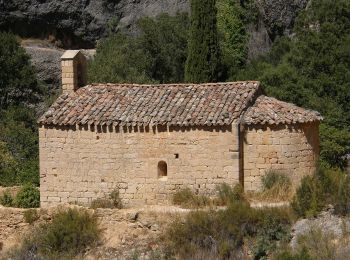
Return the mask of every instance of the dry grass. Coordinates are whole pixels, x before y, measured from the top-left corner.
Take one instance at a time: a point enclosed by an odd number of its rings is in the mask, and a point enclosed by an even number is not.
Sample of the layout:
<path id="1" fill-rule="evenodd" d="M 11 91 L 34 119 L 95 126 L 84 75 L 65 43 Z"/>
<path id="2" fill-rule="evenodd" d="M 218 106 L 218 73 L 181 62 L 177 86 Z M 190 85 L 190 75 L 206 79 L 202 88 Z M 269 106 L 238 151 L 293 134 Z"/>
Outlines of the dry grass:
<path id="1" fill-rule="evenodd" d="M 340 236 L 336 236 L 332 233 L 328 232 L 324 232 L 320 227 L 312 227 L 308 233 L 299 237 L 298 238 L 298 242 L 299 250 L 306 248 L 308 252 L 313 259 L 325 260 L 332 259 L 342 260 L 349 259 L 350 251 L 350 234 L 348 231 L 344 232 Z"/>
<path id="2" fill-rule="evenodd" d="M 266 202 L 275 203 L 280 202 L 291 201 L 295 193 L 295 189 L 291 186 L 287 185 L 276 185 L 269 189 L 265 190 L 261 192 L 248 192 L 247 191 L 246 196 L 248 200 L 249 201 L 257 202 L 256 201 L 262 202 Z"/>
<path id="3" fill-rule="evenodd" d="M 280 202 L 291 201 L 295 193 L 295 190 L 288 176 L 280 172 L 269 170 L 266 175 L 262 177 L 262 192 L 246 192 L 246 196 L 249 201 L 269 202 L 271 203 Z"/>
<path id="4" fill-rule="evenodd" d="M 173 196 L 173 203 L 174 205 L 178 205 L 184 208 L 201 208 L 209 206 L 212 206 L 212 200 L 209 198 L 205 196 L 199 195 L 194 194 L 189 188 L 185 188 L 185 189 L 178 190 Z"/>

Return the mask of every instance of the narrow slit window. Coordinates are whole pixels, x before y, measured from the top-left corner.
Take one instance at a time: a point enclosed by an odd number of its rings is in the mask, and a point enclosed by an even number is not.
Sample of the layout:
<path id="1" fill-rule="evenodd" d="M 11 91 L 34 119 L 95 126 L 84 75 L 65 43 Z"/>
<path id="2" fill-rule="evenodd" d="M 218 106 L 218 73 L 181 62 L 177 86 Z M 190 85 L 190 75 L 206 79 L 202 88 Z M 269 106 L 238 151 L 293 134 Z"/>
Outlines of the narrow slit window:
<path id="1" fill-rule="evenodd" d="M 160 161 L 158 164 L 158 178 L 166 178 L 167 176 L 167 163 L 163 161 Z"/>

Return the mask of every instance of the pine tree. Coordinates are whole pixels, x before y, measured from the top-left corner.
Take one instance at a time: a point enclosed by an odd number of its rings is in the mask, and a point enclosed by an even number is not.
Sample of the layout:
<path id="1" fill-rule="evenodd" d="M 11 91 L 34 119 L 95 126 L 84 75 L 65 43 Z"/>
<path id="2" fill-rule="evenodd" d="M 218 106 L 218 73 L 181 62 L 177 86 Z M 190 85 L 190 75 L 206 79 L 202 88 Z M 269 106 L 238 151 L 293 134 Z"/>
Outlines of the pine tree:
<path id="1" fill-rule="evenodd" d="M 220 77 L 221 57 L 218 38 L 216 19 L 216 12 L 215 0 L 191 0 L 191 26 L 189 39 L 188 54 L 185 72 L 185 78 L 187 82 L 199 83 L 202 82 L 214 82 L 218 81 Z"/>

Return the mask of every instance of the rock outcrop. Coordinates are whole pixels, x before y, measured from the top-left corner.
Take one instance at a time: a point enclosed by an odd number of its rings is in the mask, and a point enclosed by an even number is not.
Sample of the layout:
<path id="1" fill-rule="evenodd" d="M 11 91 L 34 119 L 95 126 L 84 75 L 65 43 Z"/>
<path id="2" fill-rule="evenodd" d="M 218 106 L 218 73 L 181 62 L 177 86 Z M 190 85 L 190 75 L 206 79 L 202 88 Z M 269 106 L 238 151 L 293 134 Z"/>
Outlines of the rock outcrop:
<path id="1" fill-rule="evenodd" d="M 10 30 L 24 37 L 39 38 L 48 38 L 61 47 L 70 48 L 93 48 L 97 40 L 106 35 L 111 28 L 126 28 L 129 32 L 133 33 L 137 32 L 135 25 L 138 19 L 145 16 L 149 16 L 153 17 L 162 13 L 168 13 L 173 15 L 179 12 L 189 12 L 189 0 L 96 0 L 92 1 L 88 0 L 64 0 L 60 1 L 54 0 L 0 0 L 0 30 Z M 290 33 L 298 12 L 306 7 L 308 0 L 255 0 L 260 12 L 259 21 L 256 25 L 248 28 L 257 44 L 262 46 L 252 46 L 252 48 L 264 50 L 269 48 L 269 44 L 277 35 Z M 240 0 L 241 4 L 245 4 L 245 0 Z"/>
<path id="2" fill-rule="evenodd" d="M 161 13 L 165 13 L 174 14 L 178 12 L 188 11 L 189 8 L 187 0 L 169 0 L 165 1 L 161 0 L 96 0 L 92 1 L 88 0 L 64 0 L 60 1 L 54 0 L 0 0 L 0 30 L 10 30 L 24 37 L 45 38 L 49 38 L 62 47 L 71 48 L 77 47 L 82 48 L 90 48 L 94 47 L 97 40 L 107 34 L 109 27 L 119 24 L 122 27 L 132 28 L 138 19 L 143 16 L 154 16 Z"/>

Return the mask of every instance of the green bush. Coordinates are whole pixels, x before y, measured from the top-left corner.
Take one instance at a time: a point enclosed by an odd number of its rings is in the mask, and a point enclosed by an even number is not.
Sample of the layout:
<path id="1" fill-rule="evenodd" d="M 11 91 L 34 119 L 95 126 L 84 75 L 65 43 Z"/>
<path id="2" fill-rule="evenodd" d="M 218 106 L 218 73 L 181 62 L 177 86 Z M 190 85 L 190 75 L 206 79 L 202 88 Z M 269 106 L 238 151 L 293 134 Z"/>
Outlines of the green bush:
<path id="1" fill-rule="evenodd" d="M 349 186 L 349 180 L 346 174 L 340 170 L 325 168 L 318 168 L 313 176 L 307 176 L 302 179 L 300 187 L 297 189 L 295 197 L 293 199 L 292 206 L 299 217 L 314 217 L 323 209 L 325 205 L 330 204 L 335 205 L 335 212 L 338 214 L 345 214 L 349 209 L 349 201 L 350 199 L 348 194 Z"/>
<path id="2" fill-rule="evenodd" d="M 314 217 L 321 211 L 325 204 L 324 195 L 321 184 L 317 177 L 318 176 L 305 176 L 301 181 L 301 186 L 297 189 L 295 197 L 293 199 L 292 206 L 296 213 L 301 217 Z"/>
<path id="3" fill-rule="evenodd" d="M 244 196 L 244 190 L 241 184 L 238 184 L 233 187 L 233 188 L 229 185 L 225 183 L 223 183 L 217 187 L 218 197 L 218 201 L 219 205 L 228 205 L 235 202 L 240 201 L 244 201 L 246 200 Z"/>
<path id="4" fill-rule="evenodd" d="M 35 221 L 39 219 L 39 215 L 37 211 L 38 210 L 32 209 L 30 209 L 24 212 L 24 216 L 25 222 L 31 224 L 35 222 Z"/>
<path id="5" fill-rule="evenodd" d="M 284 174 L 280 172 L 272 170 L 269 170 L 262 178 L 262 182 L 263 188 L 264 190 L 268 190 L 271 189 L 276 186 L 291 186 L 291 182 L 289 178 Z"/>
<path id="6" fill-rule="evenodd" d="M 10 207 L 14 206 L 14 200 L 11 194 L 7 189 L 2 195 L 1 197 L 0 195 L 0 204 L 6 207 Z"/>
<path id="7" fill-rule="evenodd" d="M 28 255 L 31 255 L 35 259 L 73 259 L 77 254 L 82 253 L 88 247 L 94 247 L 99 242 L 101 234 L 96 217 L 92 215 L 86 210 L 70 209 L 66 211 L 61 211 L 54 215 L 51 222 L 42 225 L 35 230 L 26 238 L 25 238 L 20 247 L 15 250 L 9 258 L 14 259 L 27 259 Z"/>
<path id="8" fill-rule="evenodd" d="M 304 248 L 299 251 L 300 252 L 294 253 L 290 251 L 292 250 L 283 250 L 283 251 L 278 253 L 271 258 L 274 260 L 312 260 L 312 259 L 306 248 Z"/>
<path id="9" fill-rule="evenodd" d="M 350 177 L 348 174 L 343 180 L 339 188 L 339 191 L 335 194 L 337 194 L 335 201 L 335 213 L 341 215 L 346 215 L 350 214 Z"/>
<path id="10" fill-rule="evenodd" d="M 277 247 L 276 240 L 280 243 L 288 243 L 291 238 L 291 234 L 290 225 L 294 219 L 293 215 L 288 208 L 268 208 L 260 211 L 261 216 L 259 218 L 260 223 L 258 229 L 256 236 L 254 245 L 252 251 L 254 255 L 255 259 L 263 258 L 269 255 L 275 251 Z"/>
<path id="11" fill-rule="evenodd" d="M 39 189 L 34 186 L 30 184 L 25 184 L 20 190 L 17 194 L 15 199 L 15 203 L 17 207 L 24 208 L 36 208 L 40 207 L 40 193 Z"/>
<path id="12" fill-rule="evenodd" d="M 0 110 L 0 150 L 3 154 L 0 158 L 0 186 L 11 186 L 22 185 L 28 182 L 38 186 L 39 182 L 38 137 L 35 111 L 32 109 L 24 107 L 10 107 L 5 110 Z"/>
<path id="13" fill-rule="evenodd" d="M 249 246 L 255 257 L 267 255 L 275 249 L 278 241 L 284 241 L 289 239 L 290 226 L 293 219 L 289 210 L 283 209 L 253 209 L 246 203 L 236 202 L 229 205 L 227 209 L 218 211 L 197 211 L 189 213 L 186 217 L 184 221 L 180 219 L 175 221 L 167 230 L 164 237 L 166 251 L 169 256 L 177 256 L 184 259 L 194 256 L 198 252 L 203 251 L 213 253 L 213 258 L 221 258 L 228 259 L 238 254 L 242 253 L 242 247 L 246 242 L 246 240 L 250 240 Z"/>

